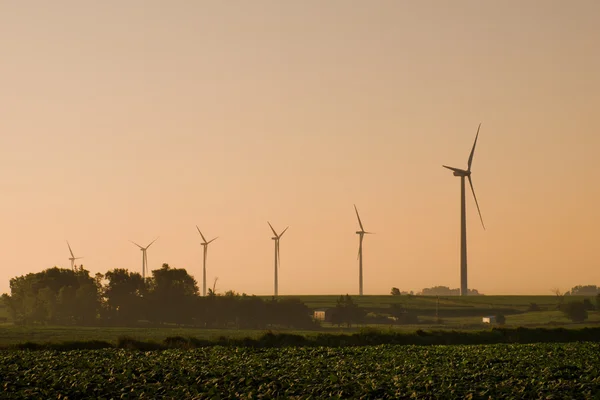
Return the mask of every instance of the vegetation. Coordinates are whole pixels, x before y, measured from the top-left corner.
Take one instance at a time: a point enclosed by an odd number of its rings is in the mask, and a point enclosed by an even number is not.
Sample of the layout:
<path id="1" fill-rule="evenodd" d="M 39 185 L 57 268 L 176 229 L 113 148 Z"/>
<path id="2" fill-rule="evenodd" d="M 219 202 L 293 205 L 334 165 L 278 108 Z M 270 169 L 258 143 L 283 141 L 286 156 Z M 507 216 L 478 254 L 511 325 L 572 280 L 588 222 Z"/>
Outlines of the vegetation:
<path id="1" fill-rule="evenodd" d="M 595 296 L 599 294 L 600 294 L 600 288 L 599 288 L 595 285 L 578 285 L 574 287 L 569 291 L 568 291 L 563 295 L 567 296 L 571 295 L 572 296 Z"/>
<path id="2" fill-rule="evenodd" d="M 568 302 L 570 303 L 563 304 L 561 308 L 562 312 L 570 319 L 574 322 L 582 322 L 588 319 L 588 315 L 587 308 L 585 302 Z"/>
<path id="3" fill-rule="evenodd" d="M 587 342 L 600 342 L 600 328 L 591 328 L 571 329 L 557 328 L 553 329 L 539 328 L 532 329 L 495 327 L 491 329 L 476 331 L 421 330 L 406 332 L 390 330 L 384 331 L 373 328 L 362 328 L 354 332 L 334 334 L 310 331 L 303 332 L 285 331 L 277 332 L 239 331 L 227 336 L 212 332 L 212 336 L 207 336 L 204 330 L 189 331 L 179 330 L 149 333 L 144 330 L 142 336 L 132 331 L 130 335 L 108 336 L 104 339 L 100 336 L 87 335 L 85 340 L 75 337 L 70 340 L 60 340 L 56 337 L 49 341 L 19 339 L 0 347 L 6 350 L 22 349 L 39 350 L 80 350 L 106 348 L 117 348 L 145 350 L 163 350 L 175 348 L 187 349 L 201 347 L 224 346 L 268 348 L 273 347 L 333 347 L 391 345 L 456 345 L 513 344 Z M 204 334 L 204 336 L 190 336 L 195 334 Z"/>
<path id="4" fill-rule="evenodd" d="M 262 349 L 227 347 L 141 352 L 113 349 L 59 352 L 49 351 L 16 351 L 0 353 L 0 374 L 3 378 L 3 398 L 119 398 L 125 397 L 146 398 L 295 398 L 303 397 L 330 398 L 591 398 L 600 391 L 600 348 L 599 344 L 555 344 L 421 347 L 413 346 L 379 346 L 332 348 L 291 347 L 280 349 Z"/>
<path id="5" fill-rule="evenodd" d="M 506 323 L 506 319 L 505 315 L 501 314 L 497 314 L 495 317 L 496 321 L 496 323 L 500 325 L 504 325 Z"/>
<path id="6" fill-rule="evenodd" d="M 245 329 L 263 329 L 278 326 L 308 329 L 315 327 L 308 308 L 301 302 L 292 298 L 266 300 L 255 296 L 239 295 L 231 291 L 220 297 L 212 292 L 208 297 L 199 296 L 196 281 L 183 269 L 172 268 L 167 264 L 163 264 L 162 268 L 152 271 L 152 276 L 145 280 L 137 273 L 132 273 L 122 269 L 116 269 L 92 278 L 87 270 L 80 268 L 73 270 L 55 268 L 10 279 L 11 295 L 3 295 L 3 300 L 14 323 L 22 325 L 50 324 L 57 325 L 98 326 L 110 326 L 147 325 L 158 326 L 169 324 L 219 328 L 235 327 Z M 108 282 L 102 285 L 103 278 Z"/>
<path id="7" fill-rule="evenodd" d="M 446 286 L 436 286 L 431 288 L 424 288 L 420 293 L 421 295 L 428 296 L 460 296 L 460 288 L 451 289 Z M 473 296 L 481 294 L 475 289 L 467 289 L 469 295 Z"/>

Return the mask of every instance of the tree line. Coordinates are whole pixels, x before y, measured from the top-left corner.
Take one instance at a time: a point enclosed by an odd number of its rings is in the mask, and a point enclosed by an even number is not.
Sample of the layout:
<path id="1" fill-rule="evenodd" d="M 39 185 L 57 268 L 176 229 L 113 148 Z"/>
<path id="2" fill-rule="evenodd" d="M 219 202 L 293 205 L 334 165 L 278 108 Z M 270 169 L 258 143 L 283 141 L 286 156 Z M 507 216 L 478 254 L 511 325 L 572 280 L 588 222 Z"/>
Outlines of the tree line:
<path id="1" fill-rule="evenodd" d="M 36 273 L 31 273 L 10 279 L 10 295 L 4 294 L 2 299 L 14 323 L 24 325 L 41 324 L 97 326 L 130 326 L 171 324 L 212 328 L 222 328 L 229 327 L 263 329 L 274 327 L 284 327 L 309 329 L 315 326 L 308 307 L 298 299 L 288 298 L 284 299 L 274 298 L 267 300 L 230 291 L 218 296 L 212 289 L 206 297 L 200 296 L 196 280 L 184 269 L 174 268 L 164 263 L 161 268 L 153 271 L 150 277 L 143 279 L 140 274 L 123 269 L 115 269 L 93 276 L 81 266 L 72 270 L 55 267 Z"/>

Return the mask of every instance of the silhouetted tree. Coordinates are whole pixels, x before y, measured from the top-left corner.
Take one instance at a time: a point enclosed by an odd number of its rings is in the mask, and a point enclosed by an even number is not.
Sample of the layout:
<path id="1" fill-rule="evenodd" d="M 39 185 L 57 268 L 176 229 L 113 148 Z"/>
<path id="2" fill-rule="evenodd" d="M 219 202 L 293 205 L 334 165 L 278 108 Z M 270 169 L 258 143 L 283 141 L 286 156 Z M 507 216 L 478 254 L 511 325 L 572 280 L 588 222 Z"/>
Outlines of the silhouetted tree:
<path id="1" fill-rule="evenodd" d="M 578 296 L 595 296 L 600 293 L 600 289 L 595 285 L 578 285 L 573 287 L 570 291 L 566 292 L 565 295 Z"/>
<path id="2" fill-rule="evenodd" d="M 495 316 L 496 322 L 496 323 L 500 325 L 504 325 L 506 322 L 506 318 L 504 314 L 498 314 Z"/>
<path id="3" fill-rule="evenodd" d="M 95 322 L 100 305 L 99 294 L 94 279 L 90 277 L 89 272 L 81 267 L 74 270 L 55 267 L 36 273 L 31 273 L 10 280 L 11 295 L 3 297 L 13 321 L 19 324 L 53 323 L 68 324 L 91 324 Z M 80 294 L 79 299 L 77 295 L 78 289 Z"/>
<path id="4" fill-rule="evenodd" d="M 135 271 L 131 273 L 125 269 L 114 269 L 104 274 L 108 282 L 104 289 L 104 296 L 106 300 L 106 317 L 114 323 L 121 324 L 130 324 L 144 318 L 144 307 L 143 303 L 147 290 L 146 285 L 141 275 Z"/>
<path id="5" fill-rule="evenodd" d="M 390 294 L 394 296 L 398 296 L 401 295 L 401 291 L 396 287 L 392 287 L 391 292 Z"/>
<path id="6" fill-rule="evenodd" d="M 194 308 L 198 294 L 198 287 L 194 278 L 188 274 L 185 269 L 172 268 L 167 264 L 163 264 L 161 268 L 152 271 L 152 276 L 149 280 L 148 300 L 146 304 L 148 308 L 147 316 L 149 320 L 156 322 L 163 322 L 183 324 L 192 322 L 195 312 Z"/>
<path id="7" fill-rule="evenodd" d="M 409 310 L 401 304 L 396 303 L 390 305 L 390 315 L 395 318 L 395 322 L 399 324 L 413 324 L 418 323 L 418 316 L 413 312 Z"/>
<path id="8" fill-rule="evenodd" d="M 583 301 L 584 308 L 588 311 L 596 310 L 595 309 L 595 307 L 590 300 L 586 298 Z"/>
<path id="9" fill-rule="evenodd" d="M 356 305 L 351 297 L 348 294 L 344 296 L 340 296 L 336 303 L 336 307 L 332 311 L 331 322 L 338 325 L 345 324 L 349 327 L 354 323 L 359 323 L 363 321 L 364 315 L 364 310 L 360 308 Z"/>
<path id="10" fill-rule="evenodd" d="M 587 311 L 583 302 L 570 302 L 562 305 L 561 310 L 566 316 L 574 322 L 581 322 L 585 321 L 588 317 Z"/>

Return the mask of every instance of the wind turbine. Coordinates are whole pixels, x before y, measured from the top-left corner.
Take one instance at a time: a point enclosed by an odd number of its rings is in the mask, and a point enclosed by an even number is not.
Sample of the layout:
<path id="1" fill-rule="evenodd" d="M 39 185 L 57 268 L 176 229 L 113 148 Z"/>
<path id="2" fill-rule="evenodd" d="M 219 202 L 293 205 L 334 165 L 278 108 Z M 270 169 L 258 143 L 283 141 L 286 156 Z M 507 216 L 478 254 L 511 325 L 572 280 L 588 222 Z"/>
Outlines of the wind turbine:
<path id="1" fill-rule="evenodd" d="M 484 231 L 485 228 L 480 210 L 473 186 L 471 175 L 471 166 L 481 124 L 480 122 L 477 132 L 475 140 L 469 157 L 467 170 L 455 168 L 444 165 L 442 166 L 453 171 L 453 175 L 461 177 L 461 271 L 461 296 L 465 296 L 468 294 L 467 271 L 467 254 L 466 231 L 466 213 L 465 190 L 465 177 L 467 177 L 474 197 L 477 208 Z"/>
<path id="2" fill-rule="evenodd" d="M 74 270 L 75 264 L 75 260 L 83 258 L 84 257 L 75 257 L 73 252 L 68 241 L 67 242 L 67 243 L 71 256 L 69 259 L 71 263 L 71 267 L 73 271 Z"/>
<path id="3" fill-rule="evenodd" d="M 207 252 L 207 246 L 219 237 L 216 237 L 209 241 L 207 241 L 197 225 L 196 226 L 198 231 L 203 241 L 201 244 L 203 247 L 203 296 L 206 296 L 206 268 Z"/>
<path id="4" fill-rule="evenodd" d="M 280 252 L 279 243 L 280 239 L 290 226 L 287 227 L 278 235 L 270 223 L 269 221 L 268 223 L 274 235 L 273 239 L 275 243 L 274 274 L 274 295 L 278 297 L 278 269 L 280 262 Z"/>
<path id="5" fill-rule="evenodd" d="M 359 295 L 363 296 L 363 256 L 362 249 L 363 239 L 365 234 L 372 234 L 372 232 L 366 232 L 363 227 L 356 205 L 354 205 L 355 210 L 360 227 L 360 231 L 355 231 L 359 236 L 359 248 L 358 252 L 359 268 Z"/>
<path id="6" fill-rule="evenodd" d="M 139 247 L 142 252 L 142 278 L 145 279 L 145 276 L 147 268 L 147 249 L 159 238 L 157 237 L 145 247 L 143 247 L 136 243 L 132 241 L 130 242 L 132 243 L 138 247 Z"/>

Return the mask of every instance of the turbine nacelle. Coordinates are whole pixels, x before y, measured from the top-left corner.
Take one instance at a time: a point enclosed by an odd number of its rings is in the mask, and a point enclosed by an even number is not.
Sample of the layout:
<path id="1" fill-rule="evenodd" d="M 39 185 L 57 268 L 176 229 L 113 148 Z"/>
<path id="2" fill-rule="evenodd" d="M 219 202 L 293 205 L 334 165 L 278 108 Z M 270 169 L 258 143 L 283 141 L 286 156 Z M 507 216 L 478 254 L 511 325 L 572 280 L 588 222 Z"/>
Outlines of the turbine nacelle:
<path id="1" fill-rule="evenodd" d="M 466 177 L 471 175 L 471 171 L 469 170 L 465 170 L 457 168 L 451 167 L 444 165 L 442 166 L 452 171 L 453 171 L 453 175 L 456 176 Z"/>

